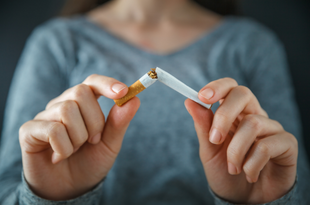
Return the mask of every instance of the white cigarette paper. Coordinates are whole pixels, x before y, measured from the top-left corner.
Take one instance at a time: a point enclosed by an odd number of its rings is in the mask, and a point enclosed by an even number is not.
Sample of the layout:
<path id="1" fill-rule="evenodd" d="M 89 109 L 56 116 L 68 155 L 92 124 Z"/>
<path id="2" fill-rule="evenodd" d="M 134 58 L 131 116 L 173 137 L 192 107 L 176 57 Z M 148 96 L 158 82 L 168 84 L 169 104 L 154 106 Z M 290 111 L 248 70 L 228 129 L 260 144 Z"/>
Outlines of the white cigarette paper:
<path id="1" fill-rule="evenodd" d="M 170 74 L 163 70 L 157 67 L 156 66 L 157 79 L 162 83 L 173 89 L 186 97 L 209 109 L 211 108 L 212 104 L 206 104 L 199 100 L 198 96 L 198 92 L 197 92 Z"/>
<path id="2" fill-rule="evenodd" d="M 147 72 L 146 74 L 142 76 L 139 80 L 144 87 L 146 88 L 148 87 L 157 81 L 157 79 L 154 79 L 149 76 Z"/>

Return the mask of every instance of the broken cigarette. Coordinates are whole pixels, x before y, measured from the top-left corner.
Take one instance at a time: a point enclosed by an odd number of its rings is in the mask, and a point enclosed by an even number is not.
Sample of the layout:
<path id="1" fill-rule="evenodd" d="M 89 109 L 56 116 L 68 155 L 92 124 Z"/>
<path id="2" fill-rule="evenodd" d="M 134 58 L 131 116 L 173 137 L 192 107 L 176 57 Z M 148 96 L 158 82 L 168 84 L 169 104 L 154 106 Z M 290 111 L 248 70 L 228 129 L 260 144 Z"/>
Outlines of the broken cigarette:
<path id="1" fill-rule="evenodd" d="M 159 81 L 164 84 L 178 92 L 188 98 L 209 109 L 212 107 L 212 104 L 206 104 L 199 100 L 198 96 L 198 92 L 197 92 L 179 80 L 170 74 L 163 70 L 157 67 L 155 70 L 157 74 L 158 81 Z"/>
<path id="2" fill-rule="evenodd" d="M 128 93 L 123 97 L 113 101 L 119 106 L 121 106 L 138 94 L 151 85 L 157 81 L 157 76 L 155 70 L 156 69 L 153 69 L 144 75 L 138 80 L 128 88 Z"/>
<path id="3" fill-rule="evenodd" d="M 129 87 L 128 93 L 122 98 L 115 100 L 114 100 L 117 105 L 121 106 L 132 98 L 139 93 L 157 81 L 157 80 L 178 92 L 188 98 L 209 109 L 212 107 L 212 104 L 206 104 L 200 101 L 198 97 L 198 92 L 189 87 L 179 80 L 170 74 L 163 70 L 157 67 L 156 69 L 153 69 L 149 72 L 143 76 L 137 81 Z"/>

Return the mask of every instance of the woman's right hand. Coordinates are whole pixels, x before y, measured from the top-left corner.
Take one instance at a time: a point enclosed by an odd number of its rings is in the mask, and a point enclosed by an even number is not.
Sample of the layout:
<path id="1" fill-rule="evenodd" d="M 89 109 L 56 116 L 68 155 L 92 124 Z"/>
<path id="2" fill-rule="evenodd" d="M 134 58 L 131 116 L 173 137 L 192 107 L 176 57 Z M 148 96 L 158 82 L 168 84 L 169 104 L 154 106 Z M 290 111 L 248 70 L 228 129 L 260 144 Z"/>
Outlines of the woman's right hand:
<path id="1" fill-rule="evenodd" d="M 90 75 L 83 83 L 69 89 L 59 96 L 48 103 L 45 110 L 41 112 L 32 120 L 25 123 L 20 129 L 19 136 L 22 153 L 24 175 L 30 187 L 34 193 L 43 198 L 51 200 L 65 200 L 74 198 L 87 192 L 96 186 L 107 174 L 111 168 L 120 150 L 124 135 L 130 122 L 139 108 L 140 102 L 137 96 L 121 107 L 113 106 L 106 121 L 97 100 L 101 96 L 113 99 L 117 99 L 123 97 L 128 91 L 128 87 L 124 84 L 114 79 L 108 77 L 97 75 Z"/>

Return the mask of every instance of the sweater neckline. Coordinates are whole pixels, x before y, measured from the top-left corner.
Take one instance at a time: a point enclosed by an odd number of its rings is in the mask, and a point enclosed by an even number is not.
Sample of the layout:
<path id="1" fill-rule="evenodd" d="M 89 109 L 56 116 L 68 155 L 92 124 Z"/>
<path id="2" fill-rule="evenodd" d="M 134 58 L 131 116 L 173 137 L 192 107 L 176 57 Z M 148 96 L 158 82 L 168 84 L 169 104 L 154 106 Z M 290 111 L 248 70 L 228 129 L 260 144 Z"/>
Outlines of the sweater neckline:
<path id="1" fill-rule="evenodd" d="M 113 43 L 114 44 L 118 44 L 122 46 L 122 47 L 126 47 L 135 52 L 141 55 L 144 55 L 149 57 L 160 58 L 166 58 L 178 55 L 199 46 L 203 42 L 213 38 L 212 37 L 217 35 L 226 25 L 232 17 L 231 16 L 227 16 L 223 17 L 222 21 L 211 29 L 207 31 L 206 31 L 196 39 L 191 42 L 191 43 L 186 45 L 181 48 L 166 54 L 162 54 L 151 52 L 132 44 L 119 37 L 115 35 L 109 31 L 104 27 L 96 23 L 91 20 L 85 15 L 80 15 L 82 16 L 78 16 L 78 18 L 97 31 L 103 34 L 109 38 Z"/>

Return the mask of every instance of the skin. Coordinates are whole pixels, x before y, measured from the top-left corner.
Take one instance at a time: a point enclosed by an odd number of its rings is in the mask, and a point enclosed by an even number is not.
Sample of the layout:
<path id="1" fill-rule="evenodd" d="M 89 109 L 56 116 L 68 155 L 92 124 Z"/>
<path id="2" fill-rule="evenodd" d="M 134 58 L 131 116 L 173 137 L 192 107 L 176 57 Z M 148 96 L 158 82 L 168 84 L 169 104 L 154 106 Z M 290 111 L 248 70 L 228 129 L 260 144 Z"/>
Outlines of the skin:
<path id="1" fill-rule="evenodd" d="M 48 103 L 45 110 L 41 112 L 32 120 L 25 123 L 20 129 L 20 141 L 22 152 L 23 166 L 25 177 L 30 187 L 37 195 L 50 200 L 65 200 L 77 197 L 87 192 L 96 186 L 109 172 L 121 148 L 122 141 L 127 128 L 139 107 L 140 103 L 138 97 L 134 98 L 121 107 L 113 106 L 110 112 L 106 122 L 97 100 L 101 96 L 113 99 L 121 98 L 129 91 L 126 85 L 112 78 L 96 75 L 91 75 L 81 84 L 67 90 L 62 94 Z M 202 107 L 191 100 L 185 100 L 185 106 L 193 118 L 200 145 L 200 157 L 211 189 L 219 196 L 231 202 L 240 203 L 266 203 L 279 198 L 287 193 L 292 187 L 295 181 L 297 158 L 297 141 L 294 136 L 286 132 L 279 123 L 268 118 L 267 114 L 260 106 L 256 98 L 248 88 L 238 85 L 233 79 L 225 78 L 210 83 L 200 90 L 199 97 L 204 103 L 213 103 L 220 101 L 221 105 L 215 113 Z M 181 0 L 117 0 L 89 12 L 89 18 L 124 40 L 142 49 L 159 54 L 166 54 L 182 48 L 195 40 L 210 30 L 220 22 L 220 17 L 195 5 L 191 1 Z"/>
<path id="2" fill-rule="evenodd" d="M 256 98 L 248 88 L 243 86 L 238 86 L 235 80 L 228 78 L 213 81 L 200 90 L 199 97 L 201 101 L 212 104 L 220 100 L 220 106 L 214 114 L 208 110 L 188 99 L 185 102 L 185 106 L 193 118 L 200 146 L 199 150 L 200 156 L 205 172 L 207 179 L 212 190 L 220 197 L 230 202 L 239 203 L 259 204 L 273 201 L 283 196 L 291 189 L 295 182 L 297 163 L 298 146 L 296 138 L 291 134 L 285 131 L 281 125 L 276 121 L 269 119 L 267 114 L 260 106 Z"/>
<path id="3" fill-rule="evenodd" d="M 209 11 L 207 11 L 190 1 L 182 0 L 157 0 L 116 0 L 109 3 L 92 11 L 88 15 L 89 19 L 95 23 L 103 27 L 126 42 L 146 51 L 162 55 L 171 53 L 181 49 L 189 45 L 207 33 L 219 24 L 222 18 L 218 15 Z"/>

